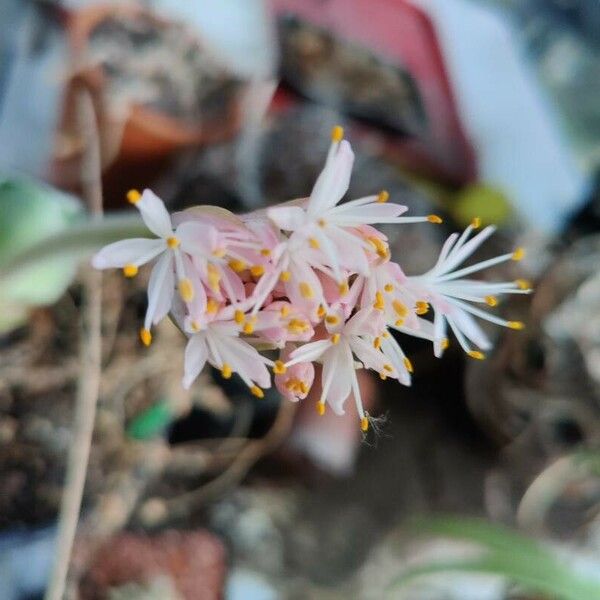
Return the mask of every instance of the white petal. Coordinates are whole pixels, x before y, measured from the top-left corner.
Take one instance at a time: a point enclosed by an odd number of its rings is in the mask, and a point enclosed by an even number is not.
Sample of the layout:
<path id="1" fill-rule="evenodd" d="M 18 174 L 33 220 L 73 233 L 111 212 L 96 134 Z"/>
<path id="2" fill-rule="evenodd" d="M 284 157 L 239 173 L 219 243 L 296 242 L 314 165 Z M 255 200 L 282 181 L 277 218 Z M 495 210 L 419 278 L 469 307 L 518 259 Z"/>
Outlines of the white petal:
<path id="1" fill-rule="evenodd" d="M 311 362 L 318 359 L 328 348 L 332 346 L 332 342 L 327 339 L 308 343 L 301 346 L 295 350 L 290 355 L 290 359 L 286 364 L 288 366 L 302 362 Z"/>
<path id="2" fill-rule="evenodd" d="M 92 259 L 92 264 L 96 269 L 116 268 L 120 268 L 132 263 L 137 266 L 144 264 L 152 259 L 165 249 L 165 242 L 161 239 L 134 238 L 120 241 L 114 243 L 106 246 L 96 253 Z"/>
<path id="3" fill-rule="evenodd" d="M 242 378 L 248 380 L 255 382 L 262 388 L 268 388 L 272 385 L 270 375 L 264 363 L 264 359 L 258 351 L 243 340 L 236 338 L 220 338 L 217 342 L 221 356 L 225 362 L 229 362 L 233 371 L 239 373 Z"/>
<path id="4" fill-rule="evenodd" d="M 188 389 L 201 372 L 206 362 L 208 356 L 208 352 L 203 333 L 192 336 L 186 346 L 184 360 L 184 375 L 182 384 L 185 389 Z"/>
<path id="5" fill-rule="evenodd" d="M 350 394 L 354 367 L 351 352 L 347 344 L 340 343 L 331 347 L 323 357 L 322 386 L 322 398 L 325 399 L 335 413 L 340 415 L 344 413 L 343 405 Z"/>
<path id="6" fill-rule="evenodd" d="M 282 206 L 267 209 L 267 216 L 281 229 L 287 231 L 295 231 L 304 225 L 306 221 L 306 213 L 304 209 L 298 206 Z"/>
<path id="7" fill-rule="evenodd" d="M 176 237 L 181 241 L 181 249 L 185 252 L 191 255 L 199 255 L 205 257 L 211 256 L 212 252 L 217 249 L 218 241 L 218 231 L 213 227 L 197 221 L 186 221 L 178 226 L 175 233 Z"/>
<path id="8" fill-rule="evenodd" d="M 373 224 L 385 222 L 400 216 L 407 210 L 406 206 L 393 203 L 376 203 L 366 204 L 361 206 L 347 207 L 344 205 L 336 207 L 329 212 L 327 216 L 327 220 L 340 226 L 353 226 L 363 224 Z"/>
<path id="9" fill-rule="evenodd" d="M 314 186 L 307 207 L 308 214 L 313 218 L 319 216 L 322 212 L 335 205 L 339 202 L 348 190 L 354 159 L 354 155 L 350 145 L 347 141 L 343 140 L 340 144 L 335 155 L 327 163 L 325 167 L 319 176 Z"/>
<path id="10" fill-rule="evenodd" d="M 146 189 L 143 193 L 141 198 L 136 204 L 147 227 L 158 236 L 163 238 L 167 238 L 173 235 L 173 230 L 170 216 L 162 200 L 150 190 Z"/>
<path id="11" fill-rule="evenodd" d="M 165 253 L 157 262 L 153 268 L 150 277 L 148 287 L 148 306 L 145 319 L 145 328 L 150 329 L 151 324 L 157 324 L 169 311 L 172 303 L 174 291 L 174 282 L 173 261 L 170 253 Z"/>

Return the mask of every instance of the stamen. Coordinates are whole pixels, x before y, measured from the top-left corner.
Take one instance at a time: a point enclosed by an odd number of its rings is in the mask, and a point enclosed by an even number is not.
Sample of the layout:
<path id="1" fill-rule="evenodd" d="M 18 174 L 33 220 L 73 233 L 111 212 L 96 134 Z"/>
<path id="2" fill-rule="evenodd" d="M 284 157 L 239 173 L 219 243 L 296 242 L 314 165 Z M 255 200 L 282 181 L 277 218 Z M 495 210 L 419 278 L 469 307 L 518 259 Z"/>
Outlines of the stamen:
<path id="1" fill-rule="evenodd" d="M 387 202 L 389 198 L 389 194 L 386 190 L 382 190 L 378 195 L 377 200 L 377 202 L 382 203 L 383 203 Z"/>
<path id="2" fill-rule="evenodd" d="M 279 277 L 280 281 L 283 282 L 288 282 L 291 278 L 291 272 L 289 271 L 282 271 Z"/>
<path id="3" fill-rule="evenodd" d="M 345 281 L 340 282 L 338 286 L 338 291 L 340 295 L 341 296 L 345 296 L 349 291 L 349 285 L 347 280 L 343 280 Z"/>
<path id="4" fill-rule="evenodd" d="M 268 248 L 264 248 L 260 250 L 260 254 L 265 257 L 270 257 L 271 255 L 271 250 Z"/>
<path id="5" fill-rule="evenodd" d="M 437 215 L 433 214 L 427 216 L 427 221 L 434 224 L 439 224 L 443 223 L 443 222 L 442 218 Z"/>
<path id="6" fill-rule="evenodd" d="M 416 311 L 415 311 L 417 315 L 422 315 L 426 314 L 429 310 L 429 303 L 425 301 L 417 301 L 415 305 L 416 307 Z"/>
<path id="7" fill-rule="evenodd" d="M 338 333 L 336 333 L 331 336 L 331 343 L 335 345 L 339 343 L 340 339 L 340 334 Z"/>
<path id="8" fill-rule="evenodd" d="M 519 289 L 524 290 L 531 290 L 532 286 L 531 282 L 525 279 L 517 279 L 515 282 Z"/>
<path id="9" fill-rule="evenodd" d="M 332 142 L 338 143 L 341 142 L 344 136 L 344 128 L 339 125 L 337 125 L 332 128 L 331 134 L 331 138 Z"/>
<path id="10" fill-rule="evenodd" d="M 308 330 L 310 327 L 307 322 L 300 319 L 291 319 L 287 326 L 288 332 L 296 334 L 300 334 Z"/>
<path id="11" fill-rule="evenodd" d="M 324 218 L 319 218 L 317 222 L 320 227 L 322 228 L 326 227 L 327 223 Z"/>
<path id="12" fill-rule="evenodd" d="M 323 416 L 325 414 L 326 410 L 326 406 L 324 402 L 318 401 L 316 404 L 317 414 L 318 412 L 319 416 Z"/>
<path id="13" fill-rule="evenodd" d="M 384 287 L 385 292 L 390 293 L 394 290 L 394 288 L 393 284 L 389 283 L 386 283 Z"/>
<path id="14" fill-rule="evenodd" d="M 254 328 L 256 321 L 256 317 L 253 317 L 245 323 L 243 327 L 243 331 L 244 333 L 249 335 L 253 333 L 254 332 Z"/>
<path id="15" fill-rule="evenodd" d="M 175 249 L 180 245 L 180 241 L 177 237 L 173 236 L 168 238 L 167 238 L 166 242 L 168 247 L 171 249 Z"/>
<path id="16" fill-rule="evenodd" d="M 489 295 L 484 298 L 484 299 L 487 305 L 491 307 L 495 307 L 498 303 L 498 299 L 495 296 Z"/>
<path id="17" fill-rule="evenodd" d="M 446 350 L 449 347 L 450 343 L 449 339 L 447 338 L 443 338 L 440 345 L 441 345 L 442 350 Z"/>
<path id="18" fill-rule="evenodd" d="M 367 432 L 369 427 L 369 422 L 367 416 L 363 416 L 361 420 L 360 427 L 363 432 Z"/>
<path id="19" fill-rule="evenodd" d="M 257 277 L 261 277 L 265 272 L 265 267 L 262 265 L 253 265 L 250 269 L 252 276 Z"/>
<path id="20" fill-rule="evenodd" d="M 380 349 L 381 345 L 381 341 L 380 337 L 375 337 L 373 341 L 373 347 L 378 350 Z"/>
<path id="21" fill-rule="evenodd" d="M 305 282 L 300 282 L 299 287 L 300 293 L 304 299 L 312 299 L 314 296 L 314 292 L 312 288 L 309 283 Z"/>
<path id="22" fill-rule="evenodd" d="M 228 266 L 236 273 L 239 273 L 246 269 L 247 266 L 245 262 L 241 260 L 237 259 L 233 259 L 228 262 Z"/>
<path id="23" fill-rule="evenodd" d="M 150 346 L 150 345 L 152 341 L 152 335 L 149 329 L 142 328 L 139 333 L 140 339 L 142 342 L 146 347 Z"/>
<path id="24" fill-rule="evenodd" d="M 213 298 L 209 298 L 207 301 L 207 307 L 206 309 L 208 314 L 214 314 L 218 311 L 219 307 L 219 303 Z"/>
<path id="25" fill-rule="evenodd" d="M 327 315 L 325 318 L 326 323 L 331 324 L 329 325 L 334 325 L 338 324 L 340 320 L 338 316 L 334 315 Z"/>
<path id="26" fill-rule="evenodd" d="M 191 322 L 191 327 L 194 332 L 197 332 L 201 330 L 201 325 L 197 320 L 196 322 L 195 320 Z"/>
<path id="27" fill-rule="evenodd" d="M 475 217 L 471 222 L 471 224 L 470 224 L 473 229 L 477 229 L 481 227 L 481 220 L 479 217 Z"/>
<path id="28" fill-rule="evenodd" d="M 379 373 L 380 379 L 384 381 L 387 379 L 387 374 L 383 371 Z"/>
<path id="29" fill-rule="evenodd" d="M 227 363 L 223 363 L 221 370 L 221 374 L 224 379 L 230 379 L 232 375 L 232 370 L 231 366 Z"/>
<path id="30" fill-rule="evenodd" d="M 289 315 L 290 311 L 290 309 L 289 305 L 286 304 L 281 307 L 280 312 L 281 317 L 285 318 Z"/>
<path id="31" fill-rule="evenodd" d="M 234 319 L 237 324 L 241 324 L 244 322 L 245 316 L 244 312 L 242 311 L 243 310 L 237 309 L 234 314 Z"/>
<path id="32" fill-rule="evenodd" d="M 184 278 L 179 281 L 178 285 L 178 289 L 180 296 L 184 302 L 188 303 L 192 301 L 194 297 L 194 290 L 192 282 L 189 278 Z"/>
<path id="33" fill-rule="evenodd" d="M 208 278 L 209 286 L 215 293 L 218 293 L 220 284 L 221 276 L 218 270 L 214 265 L 209 263 L 207 266 L 207 274 Z"/>
<path id="34" fill-rule="evenodd" d="M 308 393 L 309 389 L 308 385 L 303 381 L 299 381 L 299 385 L 300 391 L 303 395 L 306 395 Z"/>
<path id="35" fill-rule="evenodd" d="M 375 298 L 375 302 L 373 303 L 373 307 L 377 310 L 384 310 L 385 308 L 385 301 L 383 295 L 380 291 L 376 291 Z"/>
<path id="36" fill-rule="evenodd" d="M 326 310 L 324 306 L 321 303 L 317 309 L 317 314 L 318 318 L 322 319 L 325 315 L 326 314 Z"/>
<path id="37" fill-rule="evenodd" d="M 403 361 L 404 363 L 404 365 L 409 373 L 413 373 L 414 371 L 414 369 L 412 363 L 408 357 L 404 357 Z"/>
<path id="38" fill-rule="evenodd" d="M 123 267 L 123 273 L 125 277 L 130 278 L 134 277 L 136 276 L 138 272 L 138 268 L 136 265 L 132 264 L 128 264 Z"/>
<path id="39" fill-rule="evenodd" d="M 264 391 L 259 387 L 255 385 L 250 388 L 250 392 L 256 397 L 261 399 L 264 398 Z"/>
<path id="40" fill-rule="evenodd" d="M 389 332 L 386 329 L 383 333 L 382 331 L 381 337 L 385 338 L 389 338 L 390 336 Z"/>
<path id="41" fill-rule="evenodd" d="M 320 249 L 320 245 L 317 239 L 313 237 L 309 239 L 309 243 L 310 247 L 316 250 Z"/>
<path id="42" fill-rule="evenodd" d="M 367 238 L 367 240 L 376 252 L 381 258 L 386 258 L 389 253 L 389 249 L 386 243 L 377 237 L 372 236 Z"/>
<path id="43" fill-rule="evenodd" d="M 485 358 L 485 354 L 479 351 L 476 351 L 472 350 L 474 351 L 469 351 L 468 354 L 471 358 L 478 360 L 484 360 Z"/>
<path id="44" fill-rule="evenodd" d="M 276 360 L 274 364 L 273 370 L 275 374 L 283 374 L 285 373 L 287 369 L 283 361 L 279 360 Z"/>
<path id="45" fill-rule="evenodd" d="M 506 324 L 510 329 L 517 330 L 521 330 L 525 328 L 525 324 L 523 322 L 517 321 L 510 321 Z"/>
<path id="46" fill-rule="evenodd" d="M 405 319 L 401 318 L 395 321 L 395 326 L 397 327 L 401 327 L 404 325 Z"/>
<path id="47" fill-rule="evenodd" d="M 212 253 L 213 256 L 217 258 L 222 258 L 226 253 L 226 249 L 222 248 L 216 248 Z"/>
<path id="48" fill-rule="evenodd" d="M 525 252 L 524 248 L 520 247 L 513 252 L 511 259 L 514 261 L 520 261 L 524 258 L 525 254 Z"/>
<path id="49" fill-rule="evenodd" d="M 142 195 L 139 191 L 135 189 L 132 189 L 128 191 L 126 195 L 128 202 L 134 205 L 138 203 L 140 200 Z"/>
<path id="50" fill-rule="evenodd" d="M 389 371 L 387 372 L 392 372 L 393 370 L 393 369 L 392 365 L 386 363 L 386 364 L 383 365 L 384 370 Z"/>
<path id="51" fill-rule="evenodd" d="M 399 316 L 405 318 L 408 314 L 408 308 L 403 303 L 398 300 L 393 300 L 392 305 L 395 311 Z"/>

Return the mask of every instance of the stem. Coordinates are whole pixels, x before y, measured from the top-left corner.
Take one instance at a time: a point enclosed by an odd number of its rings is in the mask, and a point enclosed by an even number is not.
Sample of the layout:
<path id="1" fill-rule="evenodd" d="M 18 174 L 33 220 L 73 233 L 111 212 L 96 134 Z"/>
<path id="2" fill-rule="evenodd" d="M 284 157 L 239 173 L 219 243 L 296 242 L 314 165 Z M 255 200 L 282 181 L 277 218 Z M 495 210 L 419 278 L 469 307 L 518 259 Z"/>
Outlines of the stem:
<path id="1" fill-rule="evenodd" d="M 61 600 L 64 594 L 70 558 L 78 522 L 90 452 L 101 373 L 101 314 L 102 276 L 100 271 L 89 269 L 84 274 L 83 289 L 84 295 L 82 313 L 83 322 L 80 355 L 81 363 L 76 398 L 73 439 L 69 451 L 66 478 L 58 524 L 58 536 L 55 561 L 49 584 L 45 596 L 46 600 Z M 93 219 L 100 218 L 102 211 L 102 195 L 98 135 L 92 101 L 88 91 L 82 88 L 77 108 L 86 150 L 82 165 L 82 188 Z"/>

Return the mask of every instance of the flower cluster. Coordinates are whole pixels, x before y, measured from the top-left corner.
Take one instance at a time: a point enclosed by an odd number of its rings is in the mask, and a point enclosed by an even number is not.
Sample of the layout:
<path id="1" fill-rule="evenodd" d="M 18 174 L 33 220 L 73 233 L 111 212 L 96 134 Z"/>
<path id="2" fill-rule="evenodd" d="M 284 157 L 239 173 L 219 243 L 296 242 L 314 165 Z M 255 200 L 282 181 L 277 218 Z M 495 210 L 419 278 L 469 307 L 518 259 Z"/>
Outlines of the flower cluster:
<path id="1" fill-rule="evenodd" d="M 355 155 L 338 125 L 334 129 L 325 165 L 308 197 L 238 217 L 219 207 L 195 207 L 170 216 L 161 200 L 151 190 L 129 192 L 128 197 L 156 238 L 123 240 L 105 247 L 92 258 L 95 268 L 122 268 L 126 277 L 134 277 L 141 265 L 153 262 L 148 288 L 148 306 L 140 338 L 146 346 L 152 342 L 151 328 L 169 313 L 188 338 L 185 354 L 183 386 L 190 387 L 207 362 L 229 379 L 235 372 L 258 398 L 271 384 L 270 368 L 277 388 L 289 400 L 305 399 L 313 384 L 316 361 L 322 365 L 321 384 L 317 409 L 322 415 L 328 404 L 335 413 L 343 414 L 345 401 L 352 395 L 364 431 L 370 423 L 362 405 L 356 369 L 375 369 L 383 379 L 391 378 L 410 386 L 413 367 L 390 329 L 431 341 L 438 358 L 448 345 L 448 327 L 470 357 L 481 360 L 491 343 L 475 318 L 515 329 L 524 327 L 520 322 L 504 320 L 479 307 L 494 307 L 500 294 L 528 293 L 530 285 L 523 280 L 489 283 L 467 277 L 501 262 L 523 258 L 522 249 L 466 267 L 462 264 L 495 230 L 492 226 L 481 229 L 478 218 L 460 235 L 453 233 L 442 247 L 436 266 L 422 276 L 407 276 L 391 258 L 387 239 L 374 225 L 424 222 L 441 223 L 439 216 L 405 217 L 406 206 L 390 202 L 387 191 L 340 204 L 348 188 Z M 433 319 L 423 317 L 431 311 Z"/>

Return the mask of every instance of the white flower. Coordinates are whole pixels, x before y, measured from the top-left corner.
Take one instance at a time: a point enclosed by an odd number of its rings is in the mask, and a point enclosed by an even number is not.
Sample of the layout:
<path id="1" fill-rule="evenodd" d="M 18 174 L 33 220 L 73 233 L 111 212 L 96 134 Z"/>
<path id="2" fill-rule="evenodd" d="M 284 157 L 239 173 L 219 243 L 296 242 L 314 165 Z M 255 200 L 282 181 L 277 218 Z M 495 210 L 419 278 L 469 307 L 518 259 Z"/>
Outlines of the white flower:
<path id="1" fill-rule="evenodd" d="M 265 365 L 274 365 L 273 361 L 263 356 L 252 346 L 244 340 L 239 338 L 240 331 L 239 324 L 234 320 L 224 320 L 218 319 L 206 324 L 200 331 L 188 330 L 190 336 L 185 352 L 183 387 L 188 389 L 201 372 L 207 362 L 221 371 L 222 376 L 227 379 L 231 377 L 233 373 L 237 373 L 255 396 L 262 398 L 264 394 L 261 388 L 269 388 L 271 384 L 270 375 Z M 222 313 L 227 316 L 229 311 Z"/>
<path id="2" fill-rule="evenodd" d="M 140 333 L 141 340 L 148 346 L 151 342 L 150 327 L 166 316 L 172 305 L 176 279 L 181 298 L 188 304 L 194 301 L 202 311 L 206 305 L 206 294 L 204 289 L 199 283 L 198 273 L 210 281 L 210 266 L 207 262 L 209 258 L 215 260 L 214 253 L 219 254 L 218 244 L 219 234 L 215 228 L 196 221 L 188 221 L 181 223 L 174 231 L 171 218 L 164 205 L 163 201 L 150 190 L 144 190 L 142 195 L 133 190 L 128 193 L 128 200 L 138 208 L 147 227 L 157 238 L 139 238 L 124 240 L 106 246 L 95 255 L 92 260 L 93 266 L 100 269 L 120 267 L 128 278 L 136 275 L 140 266 L 157 258 L 151 273 L 148 288 L 148 305 L 143 328 Z M 198 281 L 195 286 L 192 280 Z"/>
<path id="3" fill-rule="evenodd" d="M 433 330 L 434 354 L 439 357 L 447 344 L 446 329 L 448 324 L 464 351 L 474 358 L 482 360 L 485 356 L 480 350 L 486 350 L 491 347 L 491 342 L 473 317 L 477 317 L 499 325 L 515 329 L 521 329 L 525 326 L 520 321 L 508 321 L 478 308 L 475 304 L 484 304 L 494 308 L 498 303 L 497 296 L 501 294 L 522 294 L 530 293 L 529 284 L 523 280 L 507 282 L 491 283 L 466 278 L 464 277 L 510 260 L 519 261 L 524 255 L 524 251 L 520 248 L 512 252 L 462 268 L 457 269 L 496 229 L 490 225 L 469 240 L 470 234 L 479 227 L 479 219 L 475 219 L 460 236 L 455 233 L 449 237 L 442 248 L 436 265 L 424 275 L 408 278 L 406 286 L 424 302 L 430 303 L 434 311 Z M 471 345 L 475 345 L 479 350 L 474 350 Z"/>

